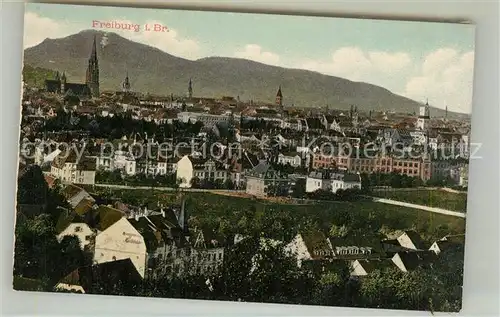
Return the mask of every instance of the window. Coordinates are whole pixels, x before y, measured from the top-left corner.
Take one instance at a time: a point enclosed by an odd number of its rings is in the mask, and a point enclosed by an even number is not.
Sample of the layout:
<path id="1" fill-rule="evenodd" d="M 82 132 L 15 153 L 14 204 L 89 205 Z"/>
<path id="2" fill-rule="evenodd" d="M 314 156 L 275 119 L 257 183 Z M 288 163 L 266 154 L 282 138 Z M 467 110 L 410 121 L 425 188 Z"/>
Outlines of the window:
<path id="1" fill-rule="evenodd" d="M 81 232 L 82 230 L 83 229 L 79 226 L 78 226 L 76 227 L 75 228 L 75 232 Z"/>

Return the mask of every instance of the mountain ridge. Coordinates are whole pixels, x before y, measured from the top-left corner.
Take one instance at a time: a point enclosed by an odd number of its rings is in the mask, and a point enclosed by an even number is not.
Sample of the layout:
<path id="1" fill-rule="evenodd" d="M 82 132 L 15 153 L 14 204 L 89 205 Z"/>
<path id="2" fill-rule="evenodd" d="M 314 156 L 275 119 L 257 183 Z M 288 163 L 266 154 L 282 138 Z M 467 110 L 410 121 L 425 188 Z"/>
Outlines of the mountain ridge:
<path id="1" fill-rule="evenodd" d="M 308 70 L 286 68 L 264 64 L 246 59 L 214 56 L 191 60 L 175 56 L 151 46 L 129 40 L 115 33 L 90 30 L 85 30 L 63 38 L 53 39 L 48 38 L 37 45 L 24 50 L 24 63 L 32 66 L 65 72 L 69 82 L 83 82 L 94 35 L 98 43 L 102 43 L 104 35 L 107 39 L 107 45 L 99 45 L 98 52 L 102 90 L 119 90 L 123 80 L 128 72 L 133 90 L 145 93 L 186 95 L 189 79 L 193 80 L 194 96 L 212 97 L 231 96 L 239 96 L 241 100 L 252 100 L 273 103 L 278 86 L 282 87 L 285 105 L 323 107 L 327 105 L 331 108 L 346 109 L 355 104 L 362 111 L 381 111 L 394 110 L 398 112 L 416 113 L 421 103 L 393 93 L 386 88 L 368 83 L 353 81 Z M 445 111 L 441 109 L 432 107 L 431 116 L 443 116 Z M 448 117 L 463 117 L 469 115 L 448 111 Z"/>

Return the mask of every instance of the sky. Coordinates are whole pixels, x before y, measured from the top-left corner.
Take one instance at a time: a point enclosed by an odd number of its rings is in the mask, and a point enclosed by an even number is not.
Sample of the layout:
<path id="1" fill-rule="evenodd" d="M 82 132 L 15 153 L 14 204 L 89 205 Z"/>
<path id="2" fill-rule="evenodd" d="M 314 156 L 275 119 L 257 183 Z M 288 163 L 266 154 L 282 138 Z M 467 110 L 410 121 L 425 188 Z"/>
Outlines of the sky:
<path id="1" fill-rule="evenodd" d="M 395 93 L 424 103 L 428 98 L 430 104 L 435 107 L 463 113 L 471 113 L 474 54 L 474 38 L 475 30 L 474 25 L 427 22 L 416 22 L 273 15 L 263 14 L 230 13 L 153 9 L 143 9 L 30 3 L 26 5 L 24 48 L 35 46 L 47 38 L 60 38 L 88 29 L 97 29 L 117 33 L 128 39 L 156 47 L 170 54 L 191 60 L 212 56 L 237 57 L 277 66 L 310 70 L 326 74 L 369 83 L 384 87 Z M 94 21 L 127 23 L 140 25 L 140 31 L 98 28 Z M 166 26 L 169 32 L 145 31 L 145 24 L 154 25 L 155 23 Z"/>

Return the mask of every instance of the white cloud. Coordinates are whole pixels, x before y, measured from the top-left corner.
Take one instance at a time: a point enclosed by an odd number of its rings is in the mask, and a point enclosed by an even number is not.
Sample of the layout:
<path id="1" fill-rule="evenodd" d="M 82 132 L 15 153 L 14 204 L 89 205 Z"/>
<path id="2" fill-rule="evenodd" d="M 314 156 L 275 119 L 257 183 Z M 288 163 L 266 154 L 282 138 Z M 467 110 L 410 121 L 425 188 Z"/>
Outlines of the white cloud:
<path id="1" fill-rule="evenodd" d="M 280 60 L 280 56 L 274 53 L 262 50 L 262 47 L 256 44 L 249 44 L 245 46 L 244 50 L 236 52 L 234 55 L 235 57 L 247 59 L 266 64 L 273 65 L 277 65 Z"/>
<path id="2" fill-rule="evenodd" d="M 450 110 L 471 113 L 471 107 L 473 80 L 474 52 L 472 51 L 462 54 L 453 49 L 443 48 L 435 51 L 427 55 L 422 64 L 418 73 L 407 80 L 403 94 L 408 97 L 413 99 L 422 101 L 428 98 L 430 103 L 435 106 L 444 109 L 446 105 Z"/>
<path id="3" fill-rule="evenodd" d="M 463 53 L 451 48 L 440 48 L 430 53 L 420 62 L 412 60 L 409 54 L 401 52 L 364 51 L 356 47 L 343 47 L 333 52 L 330 60 L 309 60 L 297 63 L 298 67 L 356 81 L 362 81 L 381 86 L 399 94 L 418 101 L 424 101 L 428 98 L 433 106 L 444 109 L 447 104 L 449 111 L 467 112 L 471 111 L 474 56 L 474 51 Z"/>
<path id="4" fill-rule="evenodd" d="M 394 77 L 411 65 L 411 60 L 408 54 L 401 52 L 392 53 L 379 51 L 365 52 L 356 47 L 343 47 L 333 52 L 330 60 L 321 61 L 309 60 L 303 62 L 299 64 L 299 68 L 302 68 L 327 74 L 345 78 L 355 81 L 366 81 L 371 82 L 381 75 L 385 77 Z"/>
<path id="5" fill-rule="evenodd" d="M 170 54 L 181 57 L 191 59 L 195 59 L 200 57 L 200 48 L 197 42 L 191 39 L 181 38 L 176 30 L 168 28 L 168 32 L 154 31 L 153 27 L 155 24 L 164 25 L 158 21 L 148 21 L 147 24 L 151 26 L 151 31 L 146 31 L 143 24 L 138 25 L 138 31 L 136 32 L 133 27 L 128 29 L 106 28 L 101 28 L 95 27 L 94 29 L 104 31 L 116 33 L 128 39 L 158 48 Z M 30 12 L 26 12 L 25 17 L 25 29 L 24 46 L 25 48 L 37 45 L 47 37 L 54 38 L 61 38 L 78 32 L 84 29 L 92 29 L 92 21 L 87 25 L 58 21 L 48 18 L 39 16 L 38 14 Z M 103 22 L 113 22 L 122 25 L 136 25 L 136 23 L 126 20 L 115 20 L 111 21 L 100 21 Z"/>
<path id="6" fill-rule="evenodd" d="M 38 44 L 47 38 L 58 38 L 63 37 L 69 35 L 75 31 L 71 26 L 61 22 L 58 22 L 49 18 L 39 16 L 38 14 L 30 12 L 26 12 L 24 20 L 24 48 L 32 47 Z"/>

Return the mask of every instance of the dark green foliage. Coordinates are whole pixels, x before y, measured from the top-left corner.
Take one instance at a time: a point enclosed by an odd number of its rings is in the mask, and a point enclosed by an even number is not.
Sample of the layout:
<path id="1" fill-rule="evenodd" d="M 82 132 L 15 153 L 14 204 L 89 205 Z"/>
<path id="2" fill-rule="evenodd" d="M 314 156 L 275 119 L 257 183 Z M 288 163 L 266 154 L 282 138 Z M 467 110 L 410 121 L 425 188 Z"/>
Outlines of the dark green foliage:
<path id="1" fill-rule="evenodd" d="M 299 178 L 292 187 L 292 197 L 297 198 L 302 198 L 305 196 L 306 192 L 306 179 L 304 178 Z"/>
<path id="2" fill-rule="evenodd" d="M 18 218 L 16 226 L 14 273 L 15 275 L 33 279 L 40 279 L 49 281 L 48 286 L 54 285 L 57 280 L 63 277 L 70 272 L 80 266 L 87 264 L 89 259 L 81 250 L 79 244 L 79 240 L 75 237 L 66 237 L 60 244 L 56 238 L 54 226 L 50 215 L 42 214 L 31 219 Z"/>
<path id="3" fill-rule="evenodd" d="M 28 167 L 26 171 L 25 171 L 18 180 L 17 204 L 35 205 L 46 205 L 49 191 L 48 186 L 44 178 L 42 171 L 38 165 L 33 165 Z"/>
<path id="4" fill-rule="evenodd" d="M 18 193 L 20 202 L 39 203 L 44 200 L 46 207 L 40 214 L 27 216 L 20 212 L 17 215 L 15 235 L 14 275 L 20 278 L 41 281 L 40 288 L 46 291 L 51 290 L 57 281 L 79 266 L 87 265 L 90 261 L 89 256 L 80 249 L 79 240 L 75 237 L 66 237 L 59 243 L 56 238 L 55 222 L 61 209 L 69 206 L 60 193 L 57 184 L 53 189 L 49 189 L 38 167 L 33 165 L 22 177 L 22 181 L 20 180 Z M 23 290 L 25 286 L 30 290 L 35 290 L 24 283 L 16 283 L 19 290 Z"/>
<path id="5" fill-rule="evenodd" d="M 56 72 L 52 70 L 44 68 L 38 67 L 32 67 L 31 65 L 25 64 L 23 68 L 23 80 L 29 87 L 40 88 L 45 88 L 45 79 L 54 79 Z"/>
<path id="6" fill-rule="evenodd" d="M 413 177 L 402 174 L 395 172 L 389 173 L 373 173 L 367 174 L 365 173 L 361 174 L 362 182 L 362 186 L 363 190 L 368 190 L 373 187 L 380 186 L 388 186 L 394 188 L 413 188 L 423 186 L 423 181 L 418 177 Z"/>

